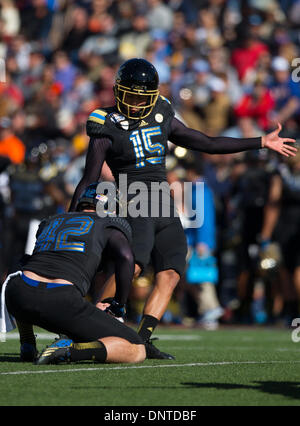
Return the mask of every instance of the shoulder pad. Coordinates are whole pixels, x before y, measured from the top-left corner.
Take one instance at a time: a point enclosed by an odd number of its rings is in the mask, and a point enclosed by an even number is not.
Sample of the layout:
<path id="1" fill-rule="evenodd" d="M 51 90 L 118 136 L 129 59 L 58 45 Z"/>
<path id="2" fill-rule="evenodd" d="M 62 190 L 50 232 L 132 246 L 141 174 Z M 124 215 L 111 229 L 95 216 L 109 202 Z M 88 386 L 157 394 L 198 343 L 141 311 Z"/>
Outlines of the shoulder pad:
<path id="1" fill-rule="evenodd" d="M 96 109 L 89 115 L 86 126 L 87 135 L 91 137 L 96 137 L 101 136 L 102 131 L 102 127 L 104 124 L 106 119 L 107 113 L 106 111 L 98 109 Z"/>
<path id="2" fill-rule="evenodd" d="M 171 104 L 171 103 L 168 99 L 161 95 L 160 94 L 160 98 L 165 101 L 169 104 Z"/>
<path id="3" fill-rule="evenodd" d="M 161 95 L 160 95 L 158 99 L 157 105 L 155 111 L 157 113 L 161 112 L 165 115 L 163 116 L 170 117 L 168 118 L 174 117 L 175 113 L 174 109 L 171 103 L 168 99 Z"/>
<path id="4" fill-rule="evenodd" d="M 106 111 L 100 109 L 96 109 L 89 115 L 88 120 L 89 121 L 90 121 L 103 125 L 105 121 L 107 113 Z"/>
<path id="5" fill-rule="evenodd" d="M 116 216 L 117 217 L 112 216 L 108 216 L 108 219 L 106 227 L 110 227 L 115 228 L 122 232 L 126 237 L 131 244 L 132 241 L 132 229 L 130 224 L 129 223 L 125 218 Z"/>

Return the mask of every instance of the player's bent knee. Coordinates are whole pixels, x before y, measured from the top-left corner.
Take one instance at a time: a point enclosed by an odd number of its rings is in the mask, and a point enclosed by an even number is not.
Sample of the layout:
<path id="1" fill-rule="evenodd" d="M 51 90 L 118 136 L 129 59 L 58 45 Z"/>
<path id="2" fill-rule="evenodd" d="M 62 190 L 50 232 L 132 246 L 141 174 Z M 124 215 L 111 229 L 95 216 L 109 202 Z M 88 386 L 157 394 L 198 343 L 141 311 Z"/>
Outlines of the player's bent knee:
<path id="1" fill-rule="evenodd" d="M 143 362 L 146 358 L 146 353 L 145 346 L 142 344 L 138 344 L 140 345 L 134 345 L 135 347 L 135 360 L 132 362 Z"/>
<path id="2" fill-rule="evenodd" d="M 145 360 L 146 356 L 145 346 L 139 343 L 137 344 L 132 343 L 127 340 L 123 338 L 115 337 L 105 337 L 98 340 L 105 345 L 107 351 L 107 355 L 106 362 L 111 363 L 136 363 L 141 362 Z"/>
<path id="3" fill-rule="evenodd" d="M 142 344 L 131 344 L 131 346 L 130 355 L 128 352 L 128 357 L 126 361 L 124 362 L 132 363 L 136 363 L 143 362 L 146 358 L 146 353 L 145 346 Z"/>
<path id="4" fill-rule="evenodd" d="M 159 273 L 161 278 L 163 279 L 163 280 L 169 287 L 174 289 L 177 285 L 180 279 L 180 275 L 174 270 L 169 269 L 171 270 L 166 270 Z"/>

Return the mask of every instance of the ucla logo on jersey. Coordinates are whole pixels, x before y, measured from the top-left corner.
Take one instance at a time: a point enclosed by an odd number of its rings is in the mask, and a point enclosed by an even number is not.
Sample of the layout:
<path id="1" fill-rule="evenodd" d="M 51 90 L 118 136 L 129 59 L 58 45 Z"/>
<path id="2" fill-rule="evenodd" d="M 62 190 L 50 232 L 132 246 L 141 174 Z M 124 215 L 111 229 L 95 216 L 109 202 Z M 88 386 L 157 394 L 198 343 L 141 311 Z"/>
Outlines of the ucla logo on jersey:
<path id="1" fill-rule="evenodd" d="M 119 123 L 124 120 L 125 120 L 125 117 L 122 115 L 118 113 L 116 113 L 114 112 L 109 115 L 110 120 L 114 122 L 115 123 Z"/>

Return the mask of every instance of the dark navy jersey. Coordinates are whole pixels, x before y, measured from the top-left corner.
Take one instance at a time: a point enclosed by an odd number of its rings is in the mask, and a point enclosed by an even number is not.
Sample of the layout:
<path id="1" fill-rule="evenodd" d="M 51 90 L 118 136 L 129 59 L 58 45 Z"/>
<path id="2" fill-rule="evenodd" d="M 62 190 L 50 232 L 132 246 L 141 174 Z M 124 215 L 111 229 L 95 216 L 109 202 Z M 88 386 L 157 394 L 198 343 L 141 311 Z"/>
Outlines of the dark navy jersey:
<path id="1" fill-rule="evenodd" d="M 120 174 L 127 174 L 128 185 L 136 180 L 144 182 L 160 182 L 166 180 L 166 171 L 165 162 L 168 151 L 168 139 L 174 112 L 170 103 L 167 99 L 160 96 L 150 115 L 141 121 L 129 120 L 120 114 L 116 107 L 95 110 L 90 115 L 87 122 L 87 132 L 90 137 L 99 138 L 106 137 L 110 139 L 111 143 L 110 149 L 107 152 L 106 161 L 118 183 Z"/>
<path id="2" fill-rule="evenodd" d="M 187 127 L 176 117 L 172 106 L 166 98 L 160 96 L 151 113 L 145 119 L 137 121 L 128 119 L 120 114 L 116 106 L 94 110 L 90 115 L 87 121 L 87 133 L 90 137 L 89 147 L 87 152 L 84 173 L 74 193 L 69 211 L 74 211 L 79 197 L 87 186 L 99 180 L 104 161 L 106 161 L 112 172 L 118 186 L 120 174 L 126 174 L 128 185 L 134 182 L 145 182 L 148 187 L 151 182 L 161 182 L 166 180 L 166 171 L 165 162 L 168 151 L 168 141 L 180 146 L 190 149 L 211 154 L 220 154 L 233 153 L 261 148 L 261 138 L 209 137 L 203 133 Z"/>
<path id="3" fill-rule="evenodd" d="M 38 228 L 35 247 L 32 256 L 27 260 L 23 266 L 23 270 L 28 270 L 45 277 L 54 279 L 60 278 L 71 282 L 76 285 L 84 296 L 87 292 L 93 278 L 100 266 L 103 251 L 110 235 L 110 229 L 114 228 L 120 230 L 131 242 L 131 227 L 125 219 L 116 217 L 110 217 L 100 218 L 96 213 L 90 212 L 77 212 L 75 213 L 66 213 L 54 216 L 43 220 Z"/>

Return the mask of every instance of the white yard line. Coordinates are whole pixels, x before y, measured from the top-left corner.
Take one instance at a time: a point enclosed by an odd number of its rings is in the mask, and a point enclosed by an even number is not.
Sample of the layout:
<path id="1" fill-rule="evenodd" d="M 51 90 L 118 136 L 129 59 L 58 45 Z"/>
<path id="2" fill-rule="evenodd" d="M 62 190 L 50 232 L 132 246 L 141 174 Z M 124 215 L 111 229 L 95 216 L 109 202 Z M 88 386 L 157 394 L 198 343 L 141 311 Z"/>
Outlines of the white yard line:
<path id="1" fill-rule="evenodd" d="M 150 369 L 161 368 L 168 368 L 203 367 L 213 366 L 244 365 L 255 365 L 278 364 L 296 364 L 300 363 L 300 361 L 290 360 L 292 361 L 286 360 L 288 361 L 243 361 L 237 362 L 233 361 L 215 362 L 199 363 L 177 364 L 168 364 L 156 365 L 148 366 L 150 365 L 128 366 L 105 367 L 95 368 L 84 368 L 48 370 L 40 370 L 38 369 L 42 367 L 37 367 L 38 370 L 33 371 L 20 371 L 6 372 L 0 373 L 0 376 L 7 375 L 16 375 L 37 374 L 60 373 L 88 372 L 92 371 L 97 372 L 97 371 L 120 370 Z"/>
<path id="2" fill-rule="evenodd" d="M 177 346 L 170 344 L 172 345 L 168 345 L 168 350 L 185 351 L 183 352 L 196 350 L 199 351 L 215 351 L 216 347 L 217 346 L 206 345 L 205 343 L 203 346 L 197 345 L 199 346 L 189 346 L 187 347 Z M 248 347 L 242 346 L 238 346 L 222 345 L 222 349 L 230 350 L 253 351 L 262 351 L 266 352 L 266 348 L 263 346 L 246 346 Z M 270 349 L 269 351 L 288 352 L 295 352 L 300 353 L 300 346 L 298 349 L 289 347 L 290 348 L 277 347 Z"/>
<path id="3" fill-rule="evenodd" d="M 202 335 L 188 334 L 158 334 L 152 337 L 157 337 L 161 341 L 191 341 L 206 340 L 206 334 L 201 330 Z M 259 343 L 263 343 L 266 341 L 270 342 L 274 342 L 291 341 L 291 332 L 288 330 L 286 334 L 279 336 L 274 337 L 269 335 L 264 337 L 263 341 L 258 340 Z M 34 333 L 37 337 L 37 339 L 44 340 L 53 340 L 57 335 L 53 333 L 41 332 Z M 230 339 L 235 338 L 240 341 L 252 343 L 256 343 L 256 338 L 252 336 L 236 337 L 233 335 Z M 19 339 L 19 333 L 15 331 L 6 334 L 6 340 L 12 340 Z M 221 336 L 220 334 L 215 338 L 220 341 L 228 340 L 228 335 Z M 213 336 L 213 331 L 205 331 L 209 337 Z"/>
<path id="4" fill-rule="evenodd" d="M 169 334 L 171 335 L 165 334 L 167 335 L 162 335 L 156 336 L 161 340 L 168 340 L 168 341 L 172 340 L 191 341 L 204 339 L 202 338 L 204 337 L 195 335 Z M 59 337 L 55 334 L 51 333 L 47 333 L 41 332 L 43 333 L 35 333 L 37 339 L 44 340 L 52 340 L 56 337 Z M 19 333 L 17 332 L 6 333 L 6 340 L 14 340 L 19 339 Z"/>

